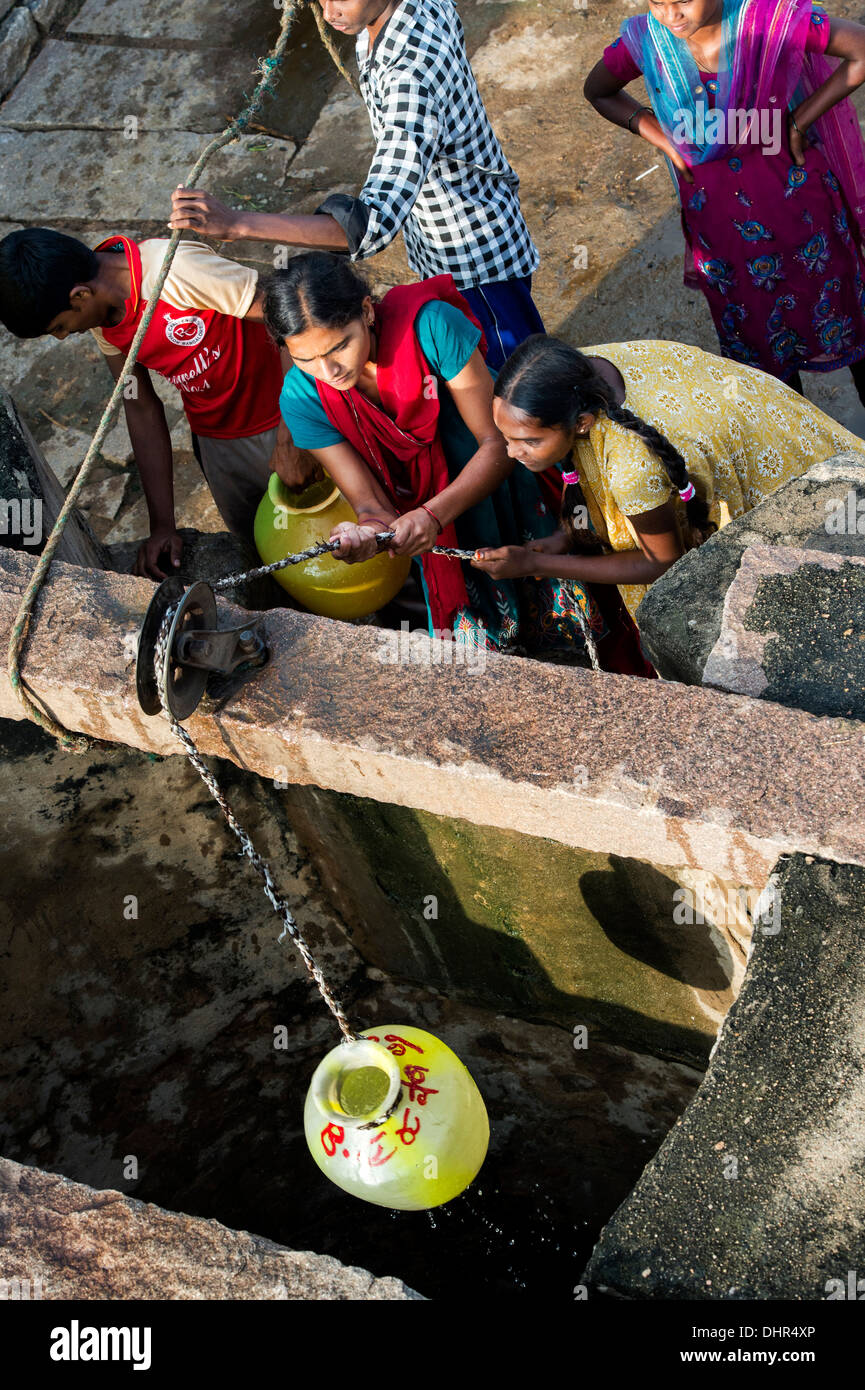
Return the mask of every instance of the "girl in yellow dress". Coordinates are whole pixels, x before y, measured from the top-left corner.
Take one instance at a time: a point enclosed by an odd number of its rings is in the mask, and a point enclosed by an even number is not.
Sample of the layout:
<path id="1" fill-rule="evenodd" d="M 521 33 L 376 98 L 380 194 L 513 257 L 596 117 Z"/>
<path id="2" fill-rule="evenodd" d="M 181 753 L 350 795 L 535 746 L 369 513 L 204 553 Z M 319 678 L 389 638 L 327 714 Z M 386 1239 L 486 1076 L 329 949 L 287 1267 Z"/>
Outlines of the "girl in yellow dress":
<path id="1" fill-rule="evenodd" d="M 684 553 L 732 518 L 745 513 L 786 482 L 840 451 L 865 452 L 865 443 L 771 375 L 688 346 L 663 340 L 592 346 L 581 352 L 551 337 L 534 336 L 525 341 L 506 362 L 496 381 L 493 414 L 511 455 L 537 474 L 558 463 L 564 484 L 561 530 L 542 542 L 479 552 L 473 564 L 496 578 L 542 575 L 595 584 L 616 584 L 632 616 L 650 585 Z"/>

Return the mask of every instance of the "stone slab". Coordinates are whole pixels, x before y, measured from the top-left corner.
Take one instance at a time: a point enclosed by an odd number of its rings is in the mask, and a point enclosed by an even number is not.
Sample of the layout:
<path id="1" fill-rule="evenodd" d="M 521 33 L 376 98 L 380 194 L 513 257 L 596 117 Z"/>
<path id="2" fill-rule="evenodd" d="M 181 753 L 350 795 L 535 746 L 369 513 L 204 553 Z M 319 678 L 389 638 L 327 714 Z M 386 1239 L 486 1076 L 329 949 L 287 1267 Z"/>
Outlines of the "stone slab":
<path id="1" fill-rule="evenodd" d="M 203 47 L 224 46 L 237 43 L 263 53 L 268 51 L 278 30 L 279 16 L 276 7 L 256 0 L 186 0 L 180 6 L 173 0 L 150 0 L 145 7 L 132 0 L 87 0 L 67 28 L 66 33 L 74 37 L 89 35 L 111 37 L 122 34 L 124 38 L 188 40 L 196 42 Z"/>
<path id="2" fill-rule="evenodd" d="M 64 488 L 68 487 L 81 465 L 90 443 L 90 436 L 79 430 L 68 428 L 54 429 L 48 437 L 42 441 L 42 449 L 47 461 L 58 480 Z"/>
<path id="3" fill-rule="evenodd" d="M 865 1175 L 861 1161 L 865 1090 L 865 873 L 861 867 L 826 863 L 799 855 L 784 859 L 772 880 L 781 911 L 769 930 L 755 931 L 753 953 L 740 995 L 724 1022 L 704 1082 L 632 1192 L 604 1229 L 582 1280 L 592 1286 L 637 1299 L 788 1300 L 818 1301 L 848 1297 L 848 1272 L 865 1268 Z"/>
<path id="4" fill-rule="evenodd" d="M 136 117 L 140 130 L 221 131 L 228 117 L 241 110 L 255 86 L 256 58 L 240 52 L 220 51 L 218 59 L 203 61 L 201 54 L 81 43 L 49 39 L 0 113 L 3 124 L 19 128 L 51 130 L 72 127 L 102 130 L 123 130 L 126 119 Z M 269 107 L 267 123 L 280 134 L 286 128 L 278 107 Z M 94 70 L 101 76 L 97 87 L 93 82 Z"/>
<path id="5" fill-rule="evenodd" d="M 0 130 L 0 204 L 17 220 L 51 226 L 60 211 L 64 219 L 103 220 L 107 231 L 122 229 L 130 222 L 155 219 L 167 224 L 172 188 L 184 181 L 206 143 L 206 137 L 189 130 L 174 131 L 169 138 L 159 132 L 142 130 L 134 140 L 126 139 L 122 130 L 113 130 L 96 139 L 90 130 L 36 131 Z M 281 205 L 285 197 L 280 192 L 296 148 L 291 142 L 261 135 L 248 135 L 216 154 L 208 169 L 208 185 L 217 196 L 229 199 L 237 205 Z M 64 187 L 62 203 L 58 200 L 57 167 L 75 168 L 77 177 Z"/>
<path id="6" fill-rule="evenodd" d="M 23 6 L 16 6 L 0 26 L 0 98 L 9 93 L 25 72 L 30 55 L 39 38 L 39 31 L 29 9 Z"/>
<path id="7" fill-rule="evenodd" d="M 171 1212 L 109 1190 L 100 1191 L 58 1176 L 2 1159 L 0 1163 L 0 1218 L 3 1227 L 2 1276 L 40 1282 L 42 1299 L 123 1300 L 418 1300 L 422 1297 L 393 1277 L 380 1278 L 328 1256 L 292 1251 L 247 1232 L 230 1230 L 218 1222 Z"/>
<path id="8" fill-rule="evenodd" d="M 65 0 L 26 0 L 27 7 L 31 13 L 41 34 L 47 33 L 58 16 L 64 8 Z"/>
<path id="9" fill-rule="evenodd" d="M 40 443 L 44 454 L 55 475 L 64 488 L 68 487 L 83 462 L 92 439 L 91 435 L 71 427 L 53 429 Z M 100 457 L 115 465 L 125 465 L 132 455 L 132 451 L 123 415 L 109 433 L 100 451 Z"/>
<path id="10" fill-rule="evenodd" d="M 217 717 L 196 713 L 188 725 L 201 750 L 290 783 L 310 784 L 660 865 L 699 869 L 729 882 L 761 887 L 780 854 L 797 850 L 865 865 L 863 726 L 731 695 L 489 654 L 482 669 L 453 663 L 452 644 L 424 643 L 420 659 L 399 660 L 391 634 L 284 609 L 266 615 L 270 660 Z M 134 692 L 136 638 L 154 587 L 150 581 L 56 565 L 43 591 L 23 671 L 28 684 L 70 729 L 162 754 L 178 751 L 166 722 L 141 714 Z M 0 552 L 0 642 L 10 630 L 35 562 L 28 555 Z M 0 680 L 0 716 L 16 719 L 24 714 L 4 675 Z M 563 756 L 562 710 L 568 710 L 568 746 Z M 224 621 L 243 622 L 236 610 L 221 606 Z"/>
<path id="11" fill-rule="evenodd" d="M 94 528 L 100 536 L 109 529 L 123 503 L 129 479 L 123 471 L 103 469 L 90 479 L 80 496 L 80 505 L 90 519 L 99 518 L 106 524 Z"/>
<path id="12" fill-rule="evenodd" d="M 699 685 L 709 656 L 720 635 L 725 596 L 736 576 L 744 552 L 749 545 L 787 546 L 842 555 L 865 555 L 865 455 L 850 452 L 812 466 L 805 474 L 780 488 L 751 511 L 729 523 L 702 546 L 685 554 L 664 576 L 654 582 L 638 610 L 637 621 L 648 656 L 663 678 Z M 843 523 L 851 494 L 854 515 L 858 505 L 862 512 L 862 529 Z M 836 521 L 840 507 L 844 516 Z"/>
<path id="13" fill-rule="evenodd" d="M 721 633 L 705 665 L 703 685 L 770 700 L 823 715 L 865 718 L 865 556 L 843 556 L 788 547 L 750 546 L 745 550 L 738 573 L 725 598 Z"/>

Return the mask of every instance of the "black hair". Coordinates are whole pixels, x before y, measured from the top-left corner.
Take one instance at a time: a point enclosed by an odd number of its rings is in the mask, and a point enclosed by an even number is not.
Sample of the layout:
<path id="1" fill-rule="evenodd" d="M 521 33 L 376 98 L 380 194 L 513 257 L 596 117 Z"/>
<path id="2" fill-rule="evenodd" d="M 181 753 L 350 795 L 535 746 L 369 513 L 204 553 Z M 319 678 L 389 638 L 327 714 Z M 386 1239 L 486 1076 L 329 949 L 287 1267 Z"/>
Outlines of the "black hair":
<path id="1" fill-rule="evenodd" d="M 605 413 L 613 421 L 635 432 L 660 457 L 673 488 L 683 491 L 690 481 L 685 460 L 665 435 L 624 406 L 616 403 L 612 387 L 601 377 L 587 357 L 562 341 L 543 335 L 534 335 L 520 344 L 501 369 L 494 387 L 495 395 L 548 428 L 573 428 L 580 415 Z M 697 494 L 685 504 L 688 521 L 697 531 L 705 531 L 709 524 L 709 509 L 706 501 Z M 584 501 L 579 485 L 569 485 L 565 487 L 562 505 L 562 520 L 569 532 L 575 501 Z"/>
<path id="2" fill-rule="evenodd" d="M 363 301 L 371 293 L 367 281 L 346 257 L 326 252 L 309 252 L 294 257 L 286 268 L 272 272 L 263 282 L 263 310 L 265 324 L 278 345 L 282 345 L 286 339 L 314 327 L 341 328 L 362 316 Z"/>
<path id="3" fill-rule="evenodd" d="M 96 254 L 82 242 L 63 233 L 44 228 L 31 228 L 10 233 L 0 243 L 0 322 L 18 338 L 35 338 L 45 335 L 51 322 L 69 306 L 69 295 L 74 285 L 92 282 L 100 270 Z"/>

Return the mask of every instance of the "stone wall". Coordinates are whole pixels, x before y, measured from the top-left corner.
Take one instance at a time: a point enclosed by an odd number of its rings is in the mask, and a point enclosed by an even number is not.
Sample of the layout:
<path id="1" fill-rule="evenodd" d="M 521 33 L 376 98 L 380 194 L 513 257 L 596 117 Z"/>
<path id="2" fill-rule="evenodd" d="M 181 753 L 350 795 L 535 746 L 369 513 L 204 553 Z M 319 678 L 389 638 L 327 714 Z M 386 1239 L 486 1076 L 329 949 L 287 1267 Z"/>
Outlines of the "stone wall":
<path id="1" fill-rule="evenodd" d="M 330 1257 L 287 1250 L 259 1237 L 227 1229 L 218 1222 L 191 1218 L 132 1200 L 115 1191 L 96 1190 L 55 1175 L 0 1159 L 0 1226 L 3 1248 L 0 1262 L 10 1298 L 61 1300 L 325 1300 L 402 1301 L 420 1298 L 396 1278 L 376 1278 L 358 1267 L 346 1267 Z"/>
<path id="2" fill-rule="evenodd" d="M 794 856 L 780 862 L 775 881 L 783 906 L 777 933 L 758 935 L 742 992 L 725 1020 L 706 1078 L 686 1114 L 679 1120 L 631 1194 L 606 1227 L 585 1273 L 588 1284 L 630 1298 L 812 1301 L 856 1297 L 856 1273 L 865 1265 L 865 1176 L 861 1162 L 865 1094 L 863 999 L 865 992 L 865 876 L 861 868 Z"/>
<path id="3" fill-rule="evenodd" d="M 554 841 L 312 788 L 294 787 L 279 792 L 288 819 L 311 854 L 363 959 L 390 974 L 529 1019 L 548 1020 L 570 1028 L 579 1020 L 596 1024 L 631 1047 L 704 1065 L 719 1025 L 739 988 L 751 929 L 745 892 L 738 918 L 687 922 L 674 922 L 680 877 L 635 860 L 572 849 Z M 707 876 L 693 876 L 705 889 Z"/>

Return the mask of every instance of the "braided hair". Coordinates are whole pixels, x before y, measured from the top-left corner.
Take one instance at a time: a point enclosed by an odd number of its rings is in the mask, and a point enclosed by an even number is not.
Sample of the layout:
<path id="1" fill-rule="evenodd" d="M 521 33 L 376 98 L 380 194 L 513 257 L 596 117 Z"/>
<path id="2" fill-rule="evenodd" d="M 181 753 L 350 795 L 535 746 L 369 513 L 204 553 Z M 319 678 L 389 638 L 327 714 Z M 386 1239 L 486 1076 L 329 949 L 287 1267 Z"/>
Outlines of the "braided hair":
<path id="1" fill-rule="evenodd" d="M 502 368 L 495 383 L 494 394 L 511 406 L 538 421 L 543 427 L 573 429 L 583 413 L 601 414 L 637 434 L 660 458 L 672 487 L 678 492 L 686 489 L 690 481 L 685 459 L 663 433 L 626 407 L 615 402 L 613 389 L 598 372 L 586 356 L 560 340 L 543 335 L 533 335 L 520 344 Z M 575 505 L 585 504 L 580 484 L 566 484 L 562 504 L 562 523 L 572 537 Z M 688 522 L 698 533 L 709 529 L 709 509 L 706 501 L 696 493 L 685 505 Z"/>

